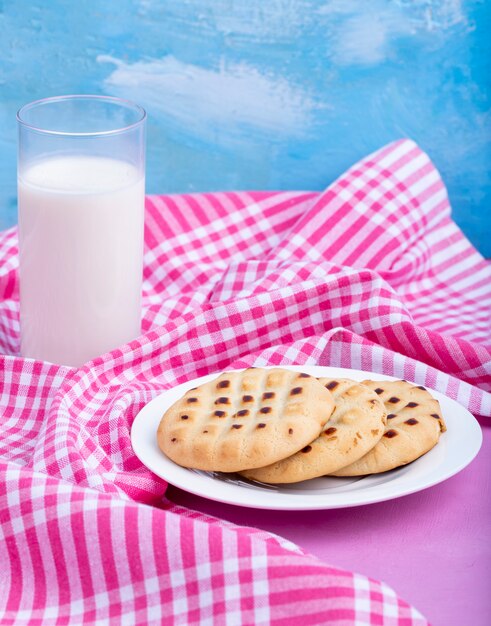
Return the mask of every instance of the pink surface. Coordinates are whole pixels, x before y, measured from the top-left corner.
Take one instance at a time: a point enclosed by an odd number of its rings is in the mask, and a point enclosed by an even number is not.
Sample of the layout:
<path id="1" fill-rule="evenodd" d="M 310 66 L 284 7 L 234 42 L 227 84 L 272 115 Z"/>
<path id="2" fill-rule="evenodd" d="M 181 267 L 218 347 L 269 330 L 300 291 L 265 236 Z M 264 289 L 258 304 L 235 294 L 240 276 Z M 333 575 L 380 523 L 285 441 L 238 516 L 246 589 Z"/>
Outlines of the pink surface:
<path id="1" fill-rule="evenodd" d="M 225 505 L 200 498 L 171 487 L 166 494 L 172 501 L 239 524 L 251 525 L 282 535 L 323 560 L 383 581 L 393 588 L 425 615 L 433 626 L 488 626 L 491 622 L 491 428 L 483 426 L 484 442 L 478 457 L 463 471 L 446 482 L 422 492 L 387 502 L 363 507 L 328 511 L 294 512 L 260 511 Z"/>
<path id="2" fill-rule="evenodd" d="M 491 266 L 473 248 L 453 222 L 444 184 L 427 156 L 412 141 L 398 141 L 361 160 L 323 192 L 240 192 L 148 197 L 146 207 L 142 336 L 76 369 L 19 357 L 19 280 L 16 229 L 0 234 L 0 599 L 1 626 L 118 622 L 144 624 L 172 623 L 185 625 L 304 626 L 308 624 L 425 626 L 427 622 L 418 610 L 427 610 L 438 625 L 459 614 L 461 626 L 473 626 L 486 596 L 476 591 L 485 578 L 484 513 L 476 518 L 475 507 L 485 502 L 478 494 L 487 471 L 474 470 L 426 493 L 383 505 L 333 513 L 274 514 L 215 507 L 214 512 L 275 529 L 321 555 L 325 561 L 263 531 L 229 524 L 179 506 L 162 505 L 167 486 L 134 456 L 130 439 L 131 424 L 142 407 L 165 389 L 208 373 L 251 366 L 291 364 L 350 367 L 411 380 L 449 395 L 477 415 L 491 416 Z M 364 574 L 378 576 L 397 586 L 395 591 Z M 337 565 L 356 568 L 357 575 Z"/>

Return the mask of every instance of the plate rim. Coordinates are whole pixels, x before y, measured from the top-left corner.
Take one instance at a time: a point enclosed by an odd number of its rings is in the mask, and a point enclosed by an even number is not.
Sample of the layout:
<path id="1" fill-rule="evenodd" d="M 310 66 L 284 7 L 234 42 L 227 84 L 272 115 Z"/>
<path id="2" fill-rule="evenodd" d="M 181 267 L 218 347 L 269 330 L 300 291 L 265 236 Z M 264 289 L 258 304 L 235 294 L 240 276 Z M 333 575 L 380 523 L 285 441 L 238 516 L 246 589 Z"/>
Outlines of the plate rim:
<path id="1" fill-rule="evenodd" d="M 470 452 L 437 476 L 405 488 L 397 492 L 397 483 L 394 494 L 393 482 L 387 494 L 376 484 L 355 492 L 343 492 L 335 494 L 295 494 L 245 487 L 215 479 L 210 473 L 203 472 L 199 474 L 176 464 L 158 450 L 154 430 L 152 447 L 159 451 L 164 466 L 164 470 L 156 471 L 155 466 L 150 467 L 142 457 L 139 437 L 144 421 L 153 408 L 162 403 L 162 399 L 170 392 L 174 393 L 178 390 L 184 392 L 189 388 L 201 384 L 218 376 L 224 371 L 243 371 L 246 367 L 230 368 L 194 378 L 168 388 L 159 393 L 142 407 L 135 417 L 131 426 L 130 440 L 133 452 L 144 466 L 169 484 L 194 495 L 225 504 L 265 510 L 326 510 L 368 505 L 395 499 L 416 493 L 437 485 L 447 480 L 461 471 L 474 460 L 481 448 L 483 439 L 482 430 L 477 420 L 468 410 L 455 400 L 427 386 L 425 387 L 440 401 L 456 409 L 462 414 L 459 418 L 467 421 L 473 435 Z M 257 366 L 266 369 L 281 368 L 296 371 L 323 370 L 316 376 L 339 377 L 349 378 L 354 375 L 354 380 L 371 377 L 375 380 L 401 380 L 400 378 L 375 372 L 334 366 L 289 364 Z M 251 494 L 273 495 L 269 502 L 256 502 Z M 215 482 L 221 486 L 218 494 L 212 493 L 206 487 Z M 334 502 L 318 501 L 325 498 L 334 499 Z M 160 421 L 163 409 L 159 408 L 158 419 Z M 192 473 L 190 484 L 184 484 Z M 177 476 L 168 476 L 172 469 Z M 372 494 L 372 490 L 379 491 L 378 495 Z M 419 459 L 404 467 L 418 463 Z M 297 500 L 308 498 L 308 502 Z M 446 421 L 449 416 L 444 414 Z M 165 471 L 167 465 L 170 471 Z"/>

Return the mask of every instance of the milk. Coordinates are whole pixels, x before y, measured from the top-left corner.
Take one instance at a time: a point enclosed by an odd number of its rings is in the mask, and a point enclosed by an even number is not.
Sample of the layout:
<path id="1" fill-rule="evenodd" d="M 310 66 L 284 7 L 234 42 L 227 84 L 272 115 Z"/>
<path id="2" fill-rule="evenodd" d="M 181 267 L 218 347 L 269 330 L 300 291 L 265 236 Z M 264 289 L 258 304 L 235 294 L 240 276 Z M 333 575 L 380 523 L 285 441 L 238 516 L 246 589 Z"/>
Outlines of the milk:
<path id="1" fill-rule="evenodd" d="M 19 173 L 18 192 L 20 253 L 21 343 L 21 355 L 65 365 L 77 366 L 140 335 L 144 208 L 144 178 L 135 167 L 122 161 L 102 157 L 66 156 L 46 159 L 29 166 Z"/>

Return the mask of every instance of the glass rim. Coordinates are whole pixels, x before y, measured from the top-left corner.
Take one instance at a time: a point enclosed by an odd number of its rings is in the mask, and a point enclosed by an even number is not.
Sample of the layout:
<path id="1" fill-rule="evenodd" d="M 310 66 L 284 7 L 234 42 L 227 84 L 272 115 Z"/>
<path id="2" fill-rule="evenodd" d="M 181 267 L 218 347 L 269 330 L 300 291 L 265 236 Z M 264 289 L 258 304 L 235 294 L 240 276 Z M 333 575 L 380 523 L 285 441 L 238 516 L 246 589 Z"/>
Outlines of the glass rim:
<path id="1" fill-rule="evenodd" d="M 114 135 L 126 132 L 141 125 L 146 119 L 147 113 L 143 107 L 130 100 L 111 96 L 84 94 L 67 95 L 50 97 L 35 100 L 24 105 L 17 111 L 16 118 L 19 124 L 28 129 L 40 133 L 50 135 L 78 137 L 90 137 Z M 140 117 L 134 122 L 123 127 L 101 131 L 79 132 L 62 131 L 39 127 L 34 124 L 29 123 L 21 117 L 23 113 L 36 107 L 41 105 L 63 101 L 76 100 L 84 100 L 105 101 L 128 109 L 132 109 L 139 113 Z"/>

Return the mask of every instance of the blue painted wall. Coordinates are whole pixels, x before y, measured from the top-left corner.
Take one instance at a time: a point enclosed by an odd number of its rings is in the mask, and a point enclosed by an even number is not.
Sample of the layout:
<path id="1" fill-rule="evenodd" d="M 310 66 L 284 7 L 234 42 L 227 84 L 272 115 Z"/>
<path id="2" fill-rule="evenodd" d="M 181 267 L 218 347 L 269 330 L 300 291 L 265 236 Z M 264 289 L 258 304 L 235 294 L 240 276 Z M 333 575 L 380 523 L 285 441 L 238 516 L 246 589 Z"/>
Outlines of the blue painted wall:
<path id="1" fill-rule="evenodd" d="M 405 136 L 413 138 L 432 156 L 448 187 L 456 221 L 484 254 L 491 257 L 490 102 L 489 86 L 491 3 L 475 0 L 95 0 L 75 3 L 58 0 L 0 0 L 0 226 L 14 223 L 16 211 L 15 166 L 16 143 L 15 112 L 24 103 L 45 96 L 70 93 L 105 93 L 127 97 L 141 103 L 149 112 L 148 155 L 148 189 L 150 193 L 242 188 L 281 189 L 291 188 L 322 189 L 355 160 L 391 140 Z"/>

